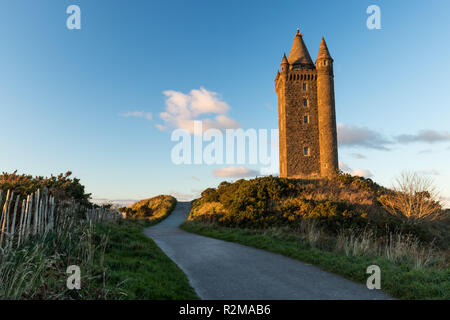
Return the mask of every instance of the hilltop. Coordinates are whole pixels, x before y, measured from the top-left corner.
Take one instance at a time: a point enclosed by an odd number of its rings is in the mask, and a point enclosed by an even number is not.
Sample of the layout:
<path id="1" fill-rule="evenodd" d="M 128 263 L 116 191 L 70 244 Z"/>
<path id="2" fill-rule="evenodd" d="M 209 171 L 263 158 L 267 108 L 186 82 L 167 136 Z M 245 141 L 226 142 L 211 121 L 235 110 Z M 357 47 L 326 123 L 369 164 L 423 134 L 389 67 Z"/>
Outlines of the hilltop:
<path id="1" fill-rule="evenodd" d="M 331 179 L 314 179 L 316 180 L 282 178 L 269 176 L 247 180 L 241 179 L 233 183 L 223 182 L 216 188 L 209 188 L 201 193 L 201 197 L 193 201 L 192 208 L 188 220 L 218 224 L 222 226 L 261 229 L 275 227 L 287 227 L 293 230 L 297 229 L 306 222 L 314 223 L 328 233 L 336 235 L 344 229 L 370 229 L 379 236 L 386 236 L 392 233 L 411 234 L 427 244 L 433 242 L 443 248 L 449 248 L 448 234 L 450 230 L 448 217 L 442 209 L 440 213 L 448 218 L 437 221 L 410 219 L 406 217 L 390 213 L 386 199 L 390 199 L 395 192 L 376 183 L 370 179 L 352 176 L 348 174 L 340 174 Z M 425 204 L 433 200 L 422 199 Z"/>
<path id="2" fill-rule="evenodd" d="M 143 218 L 151 220 L 162 219 L 168 212 L 170 213 L 175 207 L 177 201 L 173 196 L 167 195 L 159 195 L 154 197 L 146 199 L 141 200 L 137 202 L 126 207 L 119 208 L 119 212 L 125 213 L 127 218 Z"/>

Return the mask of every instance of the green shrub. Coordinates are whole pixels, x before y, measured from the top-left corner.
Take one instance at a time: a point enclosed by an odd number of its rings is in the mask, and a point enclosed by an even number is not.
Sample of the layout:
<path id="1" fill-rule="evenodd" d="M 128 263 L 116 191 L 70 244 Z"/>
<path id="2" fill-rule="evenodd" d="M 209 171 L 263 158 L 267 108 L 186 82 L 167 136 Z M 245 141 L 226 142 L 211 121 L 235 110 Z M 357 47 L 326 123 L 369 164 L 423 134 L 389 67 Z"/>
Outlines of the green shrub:
<path id="1" fill-rule="evenodd" d="M 51 195 L 52 195 L 58 200 L 66 200 L 70 199 L 75 201 L 82 205 L 89 207 L 92 205 L 89 201 L 91 194 L 85 193 L 85 187 L 81 184 L 79 179 L 75 178 L 71 178 L 72 172 L 67 172 L 63 175 L 62 173 L 57 176 L 44 177 L 40 176 L 34 177 L 30 175 L 18 175 L 16 170 L 12 173 L 3 172 L 0 176 L 0 190 L 9 190 L 14 191 L 16 195 L 19 194 L 25 196 L 35 192 L 39 189 L 48 189 Z"/>
<path id="2" fill-rule="evenodd" d="M 449 244 L 442 236 L 435 232 L 426 224 L 411 225 L 399 218 L 388 214 L 376 199 L 390 191 L 371 180 L 346 174 L 339 174 L 335 178 L 310 180 L 281 178 L 269 176 L 247 180 L 241 179 L 233 183 L 223 182 L 215 189 L 209 188 L 202 192 L 201 197 L 192 202 L 192 209 L 189 219 L 205 222 L 213 222 L 226 227 L 265 228 L 273 226 L 286 226 L 296 229 L 302 220 L 310 220 L 325 231 L 336 236 L 343 229 L 371 229 L 378 237 L 385 237 L 392 233 L 412 234 L 423 242 L 433 242 L 443 247 Z"/>
<path id="3" fill-rule="evenodd" d="M 137 218 L 156 219 L 160 218 L 164 216 L 173 210 L 176 204 L 176 200 L 174 197 L 167 195 L 160 195 L 155 197 L 139 201 L 127 207 L 119 208 L 119 211 L 126 213 L 128 218 Z"/>

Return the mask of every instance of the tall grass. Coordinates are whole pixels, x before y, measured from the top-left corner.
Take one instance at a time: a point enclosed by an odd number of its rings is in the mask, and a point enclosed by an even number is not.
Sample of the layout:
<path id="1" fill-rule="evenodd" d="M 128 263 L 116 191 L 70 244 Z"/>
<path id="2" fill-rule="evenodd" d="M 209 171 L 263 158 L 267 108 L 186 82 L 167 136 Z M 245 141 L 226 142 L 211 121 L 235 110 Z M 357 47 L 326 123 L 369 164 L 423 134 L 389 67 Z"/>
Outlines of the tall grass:
<path id="1" fill-rule="evenodd" d="M 294 230 L 295 234 L 312 247 L 337 252 L 341 252 L 348 256 L 383 257 L 395 263 L 400 264 L 405 263 L 416 269 L 420 269 L 436 265 L 445 258 L 441 256 L 441 252 L 431 244 L 422 244 L 417 237 L 410 234 L 405 234 L 398 232 L 392 232 L 385 236 L 379 236 L 373 229 L 361 229 L 353 228 L 343 229 L 335 236 L 327 233 L 314 222 L 306 221 L 302 221 L 299 227 Z M 283 230 L 284 234 L 290 230 Z"/>
<path id="2" fill-rule="evenodd" d="M 410 234 L 403 234 L 399 232 L 392 232 L 385 236 L 379 236 L 371 229 L 361 229 L 353 228 L 343 229 L 336 235 L 332 235 L 324 231 L 316 222 L 303 220 L 295 230 L 288 227 L 274 227 L 261 230 L 262 234 L 276 238 L 305 243 L 311 247 L 332 252 L 341 253 L 347 256 L 382 257 L 396 264 L 405 264 L 414 269 L 422 269 L 434 266 L 445 266 L 445 253 L 444 253 L 431 244 L 423 244 L 414 236 Z M 216 224 L 209 224 L 210 228 L 214 228 Z"/>
<path id="3" fill-rule="evenodd" d="M 93 226 L 86 222 L 75 224 L 70 231 L 58 232 L 52 231 L 44 235 L 36 237 L 17 248 L 3 248 L 0 252 L 0 299 L 59 299 L 84 297 L 93 298 L 92 279 L 96 277 L 100 280 L 95 282 L 101 284 L 101 262 L 107 241 L 106 237 L 93 242 Z M 68 290 L 66 286 L 67 275 L 66 270 L 69 265 L 76 265 L 80 267 L 82 274 L 82 290 Z M 101 296 L 105 297 L 108 292 L 101 292 Z"/>
<path id="4" fill-rule="evenodd" d="M 14 192 L 7 191 L 4 200 L 0 190 L 0 204 L 3 209 L 0 222 L 0 299 L 44 299 L 85 298 L 106 298 L 111 292 L 102 286 L 103 280 L 102 266 L 104 252 L 107 241 L 106 237 L 96 238 L 93 226 L 95 222 L 118 219 L 122 216 L 116 211 L 101 208 L 93 209 L 87 209 L 81 206 L 77 202 L 70 200 L 57 202 L 46 190 L 39 190 L 35 193 L 27 196 L 22 199 L 18 196 L 14 197 Z M 76 265 L 80 267 L 82 274 L 82 290 L 67 290 L 66 283 L 67 277 L 66 270 L 69 265 Z"/>

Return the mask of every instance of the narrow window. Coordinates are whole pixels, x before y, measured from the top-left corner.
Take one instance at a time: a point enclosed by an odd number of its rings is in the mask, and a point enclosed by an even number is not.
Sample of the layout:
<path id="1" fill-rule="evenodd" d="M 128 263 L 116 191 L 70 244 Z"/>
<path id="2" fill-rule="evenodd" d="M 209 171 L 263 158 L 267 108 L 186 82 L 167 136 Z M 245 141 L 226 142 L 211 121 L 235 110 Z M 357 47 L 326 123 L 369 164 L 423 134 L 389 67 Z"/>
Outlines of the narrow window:
<path id="1" fill-rule="evenodd" d="M 310 152 L 309 147 L 304 147 L 303 152 L 304 152 L 304 156 L 309 156 L 310 154 Z"/>
<path id="2" fill-rule="evenodd" d="M 304 123 L 307 124 L 309 123 L 309 117 L 310 116 L 306 115 L 304 117 Z"/>
<path id="3" fill-rule="evenodd" d="M 305 83 L 303 83 L 303 90 L 306 91 L 307 89 L 307 84 Z"/>
<path id="4" fill-rule="evenodd" d="M 305 97 L 305 99 L 303 99 L 303 106 L 307 107 L 308 105 L 308 101 Z"/>

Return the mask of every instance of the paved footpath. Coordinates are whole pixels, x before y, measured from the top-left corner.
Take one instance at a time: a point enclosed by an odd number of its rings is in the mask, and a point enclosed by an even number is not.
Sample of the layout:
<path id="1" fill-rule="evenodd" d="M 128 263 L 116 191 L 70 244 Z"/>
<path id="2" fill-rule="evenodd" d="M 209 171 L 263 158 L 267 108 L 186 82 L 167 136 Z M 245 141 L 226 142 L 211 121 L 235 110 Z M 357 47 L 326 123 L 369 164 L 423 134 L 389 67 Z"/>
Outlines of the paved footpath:
<path id="1" fill-rule="evenodd" d="M 288 300 L 309 299 L 390 299 L 387 295 L 378 290 L 368 290 L 366 286 L 343 278 L 334 274 L 323 271 L 316 267 L 281 255 L 237 244 L 185 232 L 177 227 L 186 219 L 190 209 L 190 202 L 179 202 L 173 213 L 162 222 L 145 230 L 145 234 L 153 239 L 157 244 L 186 274 L 199 297 L 203 299 L 284 299 Z"/>

